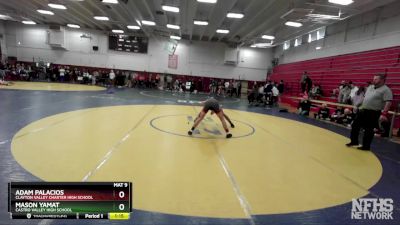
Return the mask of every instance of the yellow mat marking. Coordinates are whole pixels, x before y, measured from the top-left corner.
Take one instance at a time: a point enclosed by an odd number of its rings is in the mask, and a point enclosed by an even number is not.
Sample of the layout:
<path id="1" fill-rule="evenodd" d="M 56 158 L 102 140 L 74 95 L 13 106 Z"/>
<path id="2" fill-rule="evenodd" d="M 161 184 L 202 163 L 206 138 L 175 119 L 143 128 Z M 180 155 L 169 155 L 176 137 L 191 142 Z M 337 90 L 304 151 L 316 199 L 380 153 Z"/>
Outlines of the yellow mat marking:
<path id="1" fill-rule="evenodd" d="M 382 173 L 381 164 L 374 154 L 347 148 L 343 145 L 348 141 L 345 137 L 321 128 L 290 120 L 259 114 L 233 110 L 224 110 L 233 120 L 242 121 L 255 128 L 255 132 L 251 135 L 241 138 L 231 139 L 203 139 L 184 136 L 191 126 L 185 116 L 176 116 L 162 117 L 169 115 L 186 115 L 195 117 L 200 108 L 185 106 L 118 106 L 86 109 L 59 114 L 42 119 L 30 124 L 19 131 L 14 137 L 12 143 L 12 153 L 19 164 L 35 176 L 47 181 L 81 181 L 86 175 L 88 181 L 132 181 L 134 185 L 133 207 L 137 209 L 182 215 L 224 218 L 247 218 L 231 181 L 220 164 L 221 156 L 241 193 L 247 201 L 251 214 L 270 214 L 306 211 L 339 205 L 368 194 L 368 189 L 378 181 Z M 183 136 L 170 134 L 156 129 L 149 124 L 152 120 L 159 117 L 165 118 L 158 121 L 157 126 L 176 132 Z M 234 136 L 248 131 L 248 126 L 237 122 L 237 128 L 231 129 Z M 217 118 L 212 115 L 213 124 L 202 123 L 202 127 L 213 126 L 223 131 Z M 113 149 L 109 157 L 104 157 Z M 96 171 L 88 176 L 88 171 Z"/>
<path id="2" fill-rule="evenodd" d="M 58 83 L 36 82 L 13 82 L 13 84 L 9 86 L 0 85 L 0 89 L 4 89 L 25 90 L 35 90 L 54 91 L 98 91 L 105 90 L 105 88 L 97 86 L 83 85 L 78 84 Z"/>

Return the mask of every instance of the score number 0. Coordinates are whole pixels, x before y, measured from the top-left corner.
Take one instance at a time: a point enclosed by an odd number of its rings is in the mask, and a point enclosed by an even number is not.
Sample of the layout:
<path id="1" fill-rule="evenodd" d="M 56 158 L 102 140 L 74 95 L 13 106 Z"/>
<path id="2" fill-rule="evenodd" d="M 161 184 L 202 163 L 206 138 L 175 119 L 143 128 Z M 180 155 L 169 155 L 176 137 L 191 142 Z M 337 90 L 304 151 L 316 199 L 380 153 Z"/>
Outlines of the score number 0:
<path id="1" fill-rule="evenodd" d="M 120 191 L 118 194 L 119 198 L 123 199 L 125 196 L 125 192 L 124 191 Z M 125 209 L 125 205 L 123 204 L 119 204 L 118 209 L 119 207 L 119 210 L 123 211 Z"/>

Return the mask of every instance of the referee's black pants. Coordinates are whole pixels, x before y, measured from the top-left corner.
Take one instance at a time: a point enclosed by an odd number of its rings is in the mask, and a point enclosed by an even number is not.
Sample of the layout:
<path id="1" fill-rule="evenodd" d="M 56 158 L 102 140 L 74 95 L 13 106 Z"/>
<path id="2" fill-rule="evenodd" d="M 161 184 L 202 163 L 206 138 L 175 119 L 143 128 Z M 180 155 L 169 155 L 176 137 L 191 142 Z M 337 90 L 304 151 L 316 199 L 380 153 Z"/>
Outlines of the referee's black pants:
<path id="1" fill-rule="evenodd" d="M 359 143 L 358 139 L 360 130 L 362 127 L 364 130 L 364 134 L 363 139 L 362 146 L 369 149 L 373 139 L 374 135 L 374 128 L 378 127 L 379 118 L 381 113 L 381 111 L 362 109 L 360 110 L 359 110 L 352 125 L 351 135 L 350 137 L 351 139 L 351 143 L 355 144 Z"/>

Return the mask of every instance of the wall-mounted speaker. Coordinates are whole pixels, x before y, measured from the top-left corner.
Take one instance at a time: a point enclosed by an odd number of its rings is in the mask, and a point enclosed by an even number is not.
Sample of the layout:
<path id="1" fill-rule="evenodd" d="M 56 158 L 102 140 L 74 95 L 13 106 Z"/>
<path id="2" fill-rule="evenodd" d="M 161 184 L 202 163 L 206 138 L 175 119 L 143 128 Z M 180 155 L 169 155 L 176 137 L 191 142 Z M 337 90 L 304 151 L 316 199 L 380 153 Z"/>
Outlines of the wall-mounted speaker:
<path id="1" fill-rule="evenodd" d="M 98 46 L 93 46 L 93 51 L 98 51 L 99 50 Z"/>

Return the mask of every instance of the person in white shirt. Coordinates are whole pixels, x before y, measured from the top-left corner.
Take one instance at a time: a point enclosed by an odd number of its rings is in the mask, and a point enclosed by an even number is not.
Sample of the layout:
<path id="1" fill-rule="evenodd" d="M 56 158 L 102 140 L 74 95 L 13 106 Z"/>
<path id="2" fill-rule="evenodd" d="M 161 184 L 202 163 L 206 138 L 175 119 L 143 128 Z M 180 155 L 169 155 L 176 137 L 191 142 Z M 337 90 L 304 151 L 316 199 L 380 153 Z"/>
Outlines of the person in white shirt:
<path id="1" fill-rule="evenodd" d="M 224 95 L 227 95 L 229 90 L 229 83 L 230 85 L 229 81 L 226 81 L 224 84 L 225 91 Z"/>
<path id="2" fill-rule="evenodd" d="M 62 67 L 61 66 L 59 70 L 60 78 L 60 82 L 64 82 L 65 73 L 65 69 Z"/>
<path id="3" fill-rule="evenodd" d="M 113 70 L 111 70 L 109 74 L 109 78 L 110 84 L 113 88 L 115 81 L 115 76 L 116 76 Z"/>
<path id="4" fill-rule="evenodd" d="M 86 83 L 90 84 L 92 81 L 92 79 L 93 75 L 92 75 L 88 72 L 87 74 L 88 82 Z"/>
<path id="5" fill-rule="evenodd" d="M 356 94 L 356 93 L 359 89 L 357 86 L 353 85 L 352 81 L 349 81 L 349 84 L 351 89 L 350 94 L 350 98 L 353 99 Z"/>
<path id="6" fill-rule="evenodd" d="M 264 90 L 264 86 L 263 85 L 259 85 L 258 91 L 257 98 L 256 97 L 257 102 L 261 102 L 265 94 Z"/>
<path id="7" fill-rule="evenodd" d="M 278 102 L 278 98 L 280 93 L 278 89 L 275 85 L 273 85 L 272 90 L 272 104 L 274 104 Z"/>
<path id="8" fill-rule="evenodd" d="M 99 77 L 99 73 L 97 70 L 93 72 L 92 81 L 92 85 L 96 85 L 96 82 Z"/>

